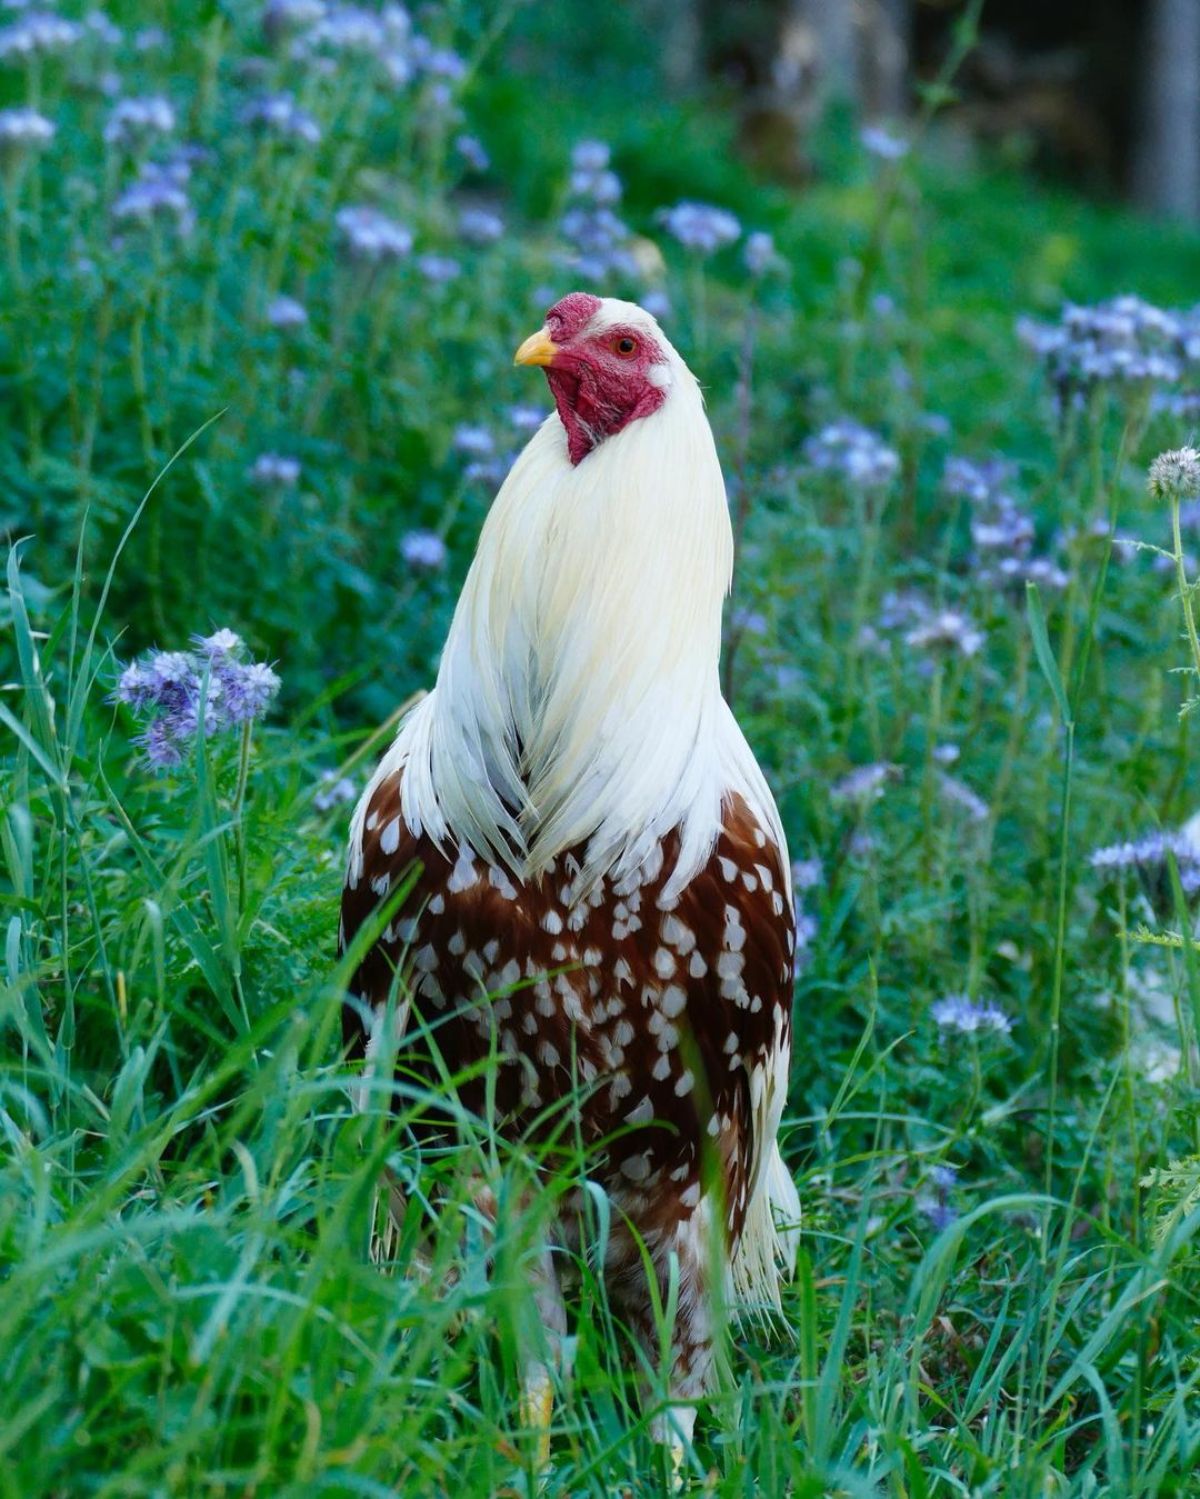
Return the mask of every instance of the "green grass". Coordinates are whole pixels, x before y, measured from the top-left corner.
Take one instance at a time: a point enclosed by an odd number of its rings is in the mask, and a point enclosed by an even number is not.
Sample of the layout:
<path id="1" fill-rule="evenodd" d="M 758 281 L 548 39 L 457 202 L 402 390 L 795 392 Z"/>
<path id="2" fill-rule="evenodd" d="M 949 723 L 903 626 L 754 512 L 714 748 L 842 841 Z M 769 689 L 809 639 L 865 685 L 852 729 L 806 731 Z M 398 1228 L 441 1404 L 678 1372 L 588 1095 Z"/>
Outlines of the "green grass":
<path id="1" fill-rule="evenodd" d="M 212 158 L 193 169 L 194 234 L 158 230 L 113 248 L 111 206 L 134 168 L 102 145 L 107 110 L 82 63 L 0 71 L 0 107 L 35 97 L 59 126 L 52 147 L 3 180 L 8 244 L 0 279 L 1 475 L 10 538 L 0 751 L 4 963 L 0 1007 L 0 1495 L 527 1493 L 533 1451 L 516 1418 L 515 1348 L 534 1326 L 526 1263 L 559 1196 L 588 1165 L 565 1148 L 529 1206 L 530 1154 L 466 1119 L 460 1155 L 422 1157 L 404 1128 L 423 1098 L 404 1078 L 355 1113 L 339 1042 L 346 971 L 333 957 L 347 808 L 316 805 L 319 771 L 341 767 L 361 783 L 399 703 L 427 683 L 492 488 L 466 481 L 454 426 L 483 422 L 510 444 L 505 408 L 544 397 L 508 360 L 565 280 L 556 225 L 573 140 L 610 137 L 632 227 L 661 245 L 672 337 L 702 377 L 734 494 L 751 497 L 736 605 L 762 617 L 738 639 L 733 700 L 776 789 L 795 858 L 821 858 L 823 877 L 803 898 L 816 930 L 796 991 L 797 1037 L 784 1147 L 805 1204 L 802 1249 L 782 1328 L 737 1328 L 699 1425 L 694 1477 L 714 1494 L 1145 1495 L 1195 1493 L 1200 1447 L 1200 1125 L 1194 904 L 1168 869 L 1114 877 L 1088 865 L 1090 849 L 1197 812 L 1185 641 L 1174 577 L 1087 534 L 1092 519 L 1169 549 L 1169 513 L 1144 490 L 1148 458 L 1195 435 L 1183 422 L 1108 399 L 1059 424 L 1013 320 L 1129 290 L 1174 307 L 1193 296 L 1196 236 L 1035 186 L 1003 162 L 966 160 L 939 124 L 903 168 L 870 291 L 891 298 L 854 320 L 857 264 L 880 227 L 881 176 L 836 119 L 819 141 L 819 179 L 802 193 L 753 179 L 733 160 L 725 113 L 663 99 L 624 11 L 585 45 L 582 6 L 517 12 L 487 45 L 481 12 L 452 6 L 417 23 L 477 62 L 454 96 L 497 163 L 481 181 L 454 164 L 452 127 L 357 63 L 322 77 L 276 58 L 270 84 L 294 88 L 325 127 L 315 149 L 256 144 L 236 122 L 255 10 L 125 6 L 117 20 L 173 22 L 169 52 L 119 52 L 126 93 L 165 91 Z M 243 800 L 236 743 L 214 737 L 172 774 L 150 773 L 132 743 L 137 725 L 109 700 L 120 660 L 222 624 L 236 628 L 284 677 L 282 700 L 253 737 Z M 654 1493 L 662 1466 L 645 1433 L 657 1388 L 582 1262 L 554 1435 L 553 1494 Z M 945 456 L 996 451 L 1017 464 L 1017 491 L 1072 580 L 1038 608 L 985 582 L 971 562 L 968 509 L 941 488 Z M 719 202 L 776 235 L 787 272 L 753 285 L 731 251 L 701 270 L 661 237 L 654 210 L 687 195 Z M 407 260 L 367 278 L 336 251 L 333 212 L 369 200 L 411 225 L 419 246 L 460 256 L 463 279 L 432 289 Z M 879 427 L 903 460 L 884 504 L 805 466 L 802 439 L 841 411 Z M 886 595 L 911 587 L 968 612 L 987 636 L 975 655 L 921 653 L 880 623 Z M 367 1255 L 383 1163 L 408 1184 L 411 1216 L 386 1274 Z M 998 1004 L 1014 1020 L 1011 1036 L 946 1034 L 930 1007 L 956 990 Z M 509 232 L 490 248 L 456 242 L 456 204 L 480 192 L 501 201 Z M 871 761 L 900 767 L 878 798 L 858 808 L 830 794 L 845 771 Z M 406 571 L 398 538 L 418 526 L 447 539 L 445 571 Z M 244 477 L 263 450 L 300 458 L 300 484 L 264 493 Z M 264 326 L 263 300 L 279 289 L 304 298 L 311 321 L 294 336 Z M 987 805 L 978 821 L 945 800 L 936 746 L 958 746 L 953 773 Z M 493 1231 L 470 1207 L 463 1163 L 495 1182 L 502 1208 Z M 748 428 L 734 387 L 753 351 Z M 606 59 L 596 81 L 580 83 L 589 47 Z"/>

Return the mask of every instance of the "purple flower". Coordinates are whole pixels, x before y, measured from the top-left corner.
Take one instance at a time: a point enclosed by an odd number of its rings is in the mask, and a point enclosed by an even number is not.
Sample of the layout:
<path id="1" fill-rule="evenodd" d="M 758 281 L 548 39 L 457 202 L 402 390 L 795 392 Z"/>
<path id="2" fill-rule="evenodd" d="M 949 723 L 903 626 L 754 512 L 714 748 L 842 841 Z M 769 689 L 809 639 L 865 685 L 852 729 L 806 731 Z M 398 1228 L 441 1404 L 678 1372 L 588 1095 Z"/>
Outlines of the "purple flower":
<path id="1" fill-rule="evenodd" d="M 211 660 L 237 654 L 243 647 L 242 638 L 229 628 L 221 628 L 209 636 L 197 635 L 192 636 L 194 644 L 203 655 Z"/>
<path id="2" fill-rule="evenodd" d="M 955 456 L 946 461 L 942 483 L 947 495 L 968 500 L 971 507 L 971 534 L 975 549 L 975 574 L 982 584 L 1006 590 L 1016 597 L 1023 597 L 1026 582 L 1033 582 L 1046 589 L 1060 591 L 1069 584 L 1068 574 L 1051 559 L 1030 556 L 1036 533 L 1033 522 L 1009 491 L 1015 476 L 1013 465 L 998 457 L 980 462 Z"/>
<path id="3" fill-rule="evenodd" d="M 476 137 L 464 133 L 455 139 L 455 149 L 469 170 L 478 173 L 485 173 L 489 170 L 491 163 L 487 152 L 482 144 Z"/>
<path id="4" fill-rule="evenodd" d="M 989 1033 L 1008 1035 L 1012 1029 L 1012 1021 L 999 1007 L 990 1002 L 978 1002 L 961 993 L 947 995 L 933 1004 L 931 1014 L 938 1028 L 944 1032 L 956 1032 L 964 1034 Z"/>
<path id="5" fill-rule="evenodd" d="M 238 725 L 254 721 L 262 717 L 281 684 L 280 679 L 273 669 L 265 663 L 250 663 L 244 666 L 229 660 L 227 669 L 223 669 L 222 682 L 225 713 L 231 723 Z"/>
<path id="6" fill-rule="evenodd" d="M 297 51 L 301 56 L 320 51 L 381 58 L 408 42 L 411 23 L 407 14 L 400 5 L 388 5 L 380 12 L 349 4 L 327 6 L 297 43 Z"/>
<path id="7" fill-rule="evenodd" d="M 166 32 L 160 27 L 151 25 L 139 29 L 134 36 L 134 47 L 136 52 L 143 55 L 153 52 L 169 50 L 169 38 Z"/>
<path id="8" fill-rule="evenodd" d="M 358 789 L 354 781 L 348 777 L 339 776 L 336 770 L 326 769 L 320 773 L 317 789 L 313 797 L 313 806 L 318 811 L 327 811 L 337 805 L 354 802 L 357 798 Z"/>
<path id="9" fill-rule="evenodd" d="M 248 471 L 248 476 L 252 482 L 263 487 L 291 488 L 297 484 L 301 475 L 301 464 L 296 458 L 269 452 L 260 455 Z"/>
<path id="10" fill-rule="evenodd" d="M 266 321 L 272 327 L 286 331 L 300 328 L 308 324 L 308 313 L 303 304 L 297 300 L 288 296 L 282 295 L 273 299 L 266 310 Z"/>
<path id="11" fill-rule="evenodd" d="M 1004 458 L 995 457 L 980 461 L 960 456 L 951 455 L 946 458 L 943 473 L 943 488 L 948 495 L 966 499 L 977 505 L 992 505 L 1004 493 L 1014 476 L 1014 466 Z"/>
<path id="12" fill-rule="evenodd" d="M 478 483 L 497 487 L 506 476 L 516 456 L 513 452 L 476 460 L 467 465 L 463 472 L 464 481 L 471 484 Z"/>
<path id="13" fill-rule="evenodd" d="M 757 278 L 783 266 L 782 258 L 777 254 L 772 235 L 762 231 L 755 231 L 748 236 L 743 251 L 743 262 L 750 275 Z"/>
<path id="14" fill-rule="evenodd" d="M 336 223 L 353 257 L 375 263 L 406 257 L 412 249 L 413 237 L 410 229 L 370 206 L 347 206 L 336 214 Z"/>
<path id="15" fill-rule="evenodd" d="M 576 169 L 572 172 L 569 183 L 569 191 L 573 197 L 588 200 L 591 204 L 601 207 L 609 207 L 620 201 L 623 189 L 619 177 L 612 170 L 590 171 Z"/>
<path id="16" fill-rule="evenodd" d="M 952 1225 L 957 1219 L 959 1215 L 956 1209 L 951 1205 L 938 1199 L 935 1195 L 922 1194 L 916 1198 L 916 1208 L 929 1222 L 934 1231 L 939 1233 Z"/>
<path id="17" fill-rule="evenodd" d="M 148 162 L 144 164 L 137 178 L 113 201 L 112 216 L 119 223 L 131 222 L 145 226 L 163 220 L 171 222 L 182 239 L 189 236 L 195 224 L 195 216 L 185 185 L 190 177 L 190 169 L 182 162 L 166 165 Z"/>
<path id="18" fill-rule="evenodd" d="M 506 419 L 510 426 L 520 433 L 531 433 L 539 429 L 549 414 L 544 408 L 528 405 L 512 405 L 505 413 Z"/>
<path id="19" fill-rule="evenodd" d="M 92 40 L 102 46 L 113 48 L 119 47 L 124 39 L 123 33 L 102 10 L 93 8 L 86 13 L 83 19 L 83 25 Z"/>
<path id="20" fill-rule="evenodd" d="M 873 431 L 852 420 L 841 419 L 828 424 L 804 442 L 804 455 L 812 469 L 840 474 L 850 482 L 870 488 L 884 488 L 894 480 L 900 469 L 900 456 Z"/>
<path id="21" fill-rule="evenodd" d="M 910 150 L 910 143 L 882 125 L 869 125 L 860 131 L 860 141 L 866 151 L 882 160 L 893 161 L 903 158 Z"/>
<path id="22" fill-rule="evenodd" d="M 765 615 L 760 611 L 740 607 L 732 610 L 731 623 L 734 629 L 743 633 L 761 637 L 766 636 L 769 631 L 768 622 Z"/>
<path id="23" fill-rule="evenodd" d="M 31 12 L 16 22 L 0 29 L 0 60 L 12 58 L 23 59 L 40 54 L 47 55 L 64 51 L 75 45 L 83 34 L 81 28 L 75 23 L 48 12 Z"/>
<path id="24" fill-rule="evenodd" d="M 1191 895 L 1200 889 L 1200 841 L 1195 837 L 1193 827 L 1189 824 L 1178 831 L 1152 831 L 1136 839 L 1096 848 L 1088 858 L 1092 868 L 1102 871 L 1133 869 L 1160 870 L 1166 867 L 1169 857 L 1174 856 L 1179 870 L 1180 882 L 1185 893 Z"/>
<path id="25" fill-rule="evenodd" d="M 317 144 L 321 139 L 321 129 L 313 114 L 299 106 L 291 93 L 281 92 L 262 95 L 248 102 L 241 111 L 240 119 L 243 124 L 262 127 L 266 131 L 282 139 L 292 140 L 307 144 Z"/>
<path id="26" fill-rule="evenodd" d="M 586 140 L 576 144 L 571 153 L 571 162 L 574 170 L 593 173 L 605 170 L 610 165 L 611 151 L 606 143 L 596 140 Z"/>
<path id="27" fill-rule="evenodd" d="M 462 424 L 455 428 L 452 439 L 452 446 L 455 451 L 465 454 L 478 457 L 491 455 L 495 450 L 495 441 L 491 433 L 485 426 Z"/>
<path id="28" fill-rule="evenodd" d="M 176 116 L 172 104 L 162 95 L 121 99 L 115 105 L 104 128 L 103 139 L 109 145 L 141 145 L 153 135 L 171 134 L 176 129 Z"/>
<path id="29" fill-rule="evenodd" d="M 433 284 L 444 284 L 454 280 L 461 274 L 461 263 L 453 258 L 435 254 L 426 254 L 418 257 L 416 264 L 421 275 Z"/>
<path id="30" fill-rule="evenodd" d="M 798 904 L 795 915 L 795 949 L 793 963 L 794 974 L 799 974 L 807 964 L 819 930 L 819 925 L 815 917 Z"/>
<path id="31" fill-rule="evenodd" d="M 123 669 L 113 695 L 147 725 L 138 741 L 149 764 L 156 768 L 172 768 L 183 761 L 202 726 L 206 736 L 217 735 L 261 718 L 279 689 L 280 679 L 268 664 L 245 661 L 245 648 L 236 633 L 224 628 L 208 636 L 193 636 L 194 651 L 155 652 Z"/>
<path id="32" fill-rule="evenodd" d="M 830 788 L 830 798 L 836 804 L 854 804 L 863 807 L 881 798 L 887 786 L 901 779 L 903 772 L 899 766 L 885 762 L 864 765 L 851 770 Z"/>
<path id="33" fill-rule="evenodd" d="M 1024 318 L 1017 321 L 1018 338 L 1038 356 L 1049 379 L 1059 407 L 1081 405 L 1090 389 L 1104 385 L 1116 391 L 1177 384 L 1193 360 L 1191 348 L 1195 314 L 1161 310 L 1135 296 L 1123 295 L 1091 306 L 1065 305 L 1057 325 L 1038 324 Z"/>
<path id="34" fill-rule="evenodd" d="M 14 159 L 28 149 L 37 149 L 48 145 L 57 130 L 55 124 L 37 111 L 29 108 L 17 107 L 0 110 L 0 156 Z"/>
<path id="35" fill-rule="evenodd" d="M 964 813 L 968 820 L 978 823 L 986 822 L 989 815 L 988 805 L 973 790 L 962 781 L 943 772 L 939 773 L 938 780 L 939 791 L 943 800 L 947 805 Z"/>
<path id="36" fill-rule="evenodd" d="M 955 651 L 968 658 L 977 654 L 987 638 L 985 633 L 972 623 L 969 617 L 961 611 L 953 608 L 944 608 L 931 612 L 904 635 L 905 642 L 916 649 L 935 651 L 941 649 Z"/>
<path id="37" fill-rule="evenodd" d="M 434 48 L 422 56 L 422 71 L 430 77 L 459 82 L 466 74 L 467 66 L 465 59 L 452 49 Z"/>
<path id="38" fill-rule="evenodd" d="M 737 240 L 741 233 L 741 226 L 733 214 L 714 206 L 684 200 L 670 209 L 661 210 L 657 216 L 669 235 L 685 248 L 702 256 L 709 256 Z"/>
<path id="39" fill-rule="evenodd" d="M 444 540 L 434 532 L 423 530 L 412 530 L 401 538 L 401 555 L 406 564 L 415 571 L 429 572 L 441 570 L 446 564 L 447 550 Z"/>
<path id="40" fill-rule="evenodd" d="M 476 246 L 485 246 L 496 242 L 503 236 L 505 227 L 502 219 L 496 212 L 480 207 L 470 207 L 461 209 L 458 220 L 458 234 L 466 243 Z"/>
<path id="41" fill-rule="evenodd" d="M 156 717 L 148 726 L 144 733 L 135 739 L 142 749 L 147 762 L 153 769 L 168 769 L 176 767 L 182 762 L 184 751 L 182 738 L 173 733 L 169 719 Z"/>

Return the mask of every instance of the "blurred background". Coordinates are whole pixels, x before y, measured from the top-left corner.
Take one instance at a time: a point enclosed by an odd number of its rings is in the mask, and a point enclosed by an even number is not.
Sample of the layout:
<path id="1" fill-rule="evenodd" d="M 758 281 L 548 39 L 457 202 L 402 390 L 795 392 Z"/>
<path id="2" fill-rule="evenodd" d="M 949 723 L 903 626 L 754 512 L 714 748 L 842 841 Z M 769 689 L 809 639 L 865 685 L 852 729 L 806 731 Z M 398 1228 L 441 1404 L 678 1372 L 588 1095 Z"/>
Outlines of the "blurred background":
<path id="1" fill-rule="evenodd" d="M 1195 0 L 1070 0 L 1040 5 L 1024 0 L 989 0 L 982 10 L 979 38 L 956 76 L 956 97 L 942 119 L 966 140 L 993 145 L 1008 160 L 1088 192 L 1125 198 L 1155 213 L 1200 218 L 1200 7 Z M 863 121 L 903 119 L 938 78 L 965 10 L 959 0 L 714 0 L 650 0 L 641 6 L 613 6 L 599 19 L 588 6 L 555 5 L 555 21 L 543 34 L 612 56 L 611 43 L 649 44 L 659 85 L 677 93 L 715 91 L 736 115 L 738 146 L 749 162 L 785 180 L 803 184 L 817 169 L 810 138 L 830 105 L 844 105 Z"/>
<path id="2" fill-rule="evenodd" d="M 1014 159 L 1087 190 L 1123 195 L 1154 211 L 1194 218 L 1200 213 L 1200 9 L 1193 0 L 1076 0 L 1038 6 L 1024 0 L 992 0 L 983 10 L 980 39 L 958 76 L 958 100 L 948 119 L 971 137 L 997 145 Z M 803 138 L 829 98 L 842 99 L 867 118 L 901 116 L 937 76 L 963 8 L 952 0 L 795 0 L 789 4 L 663 4 L 665 75 L 680 86 L 711 77 L 736 92 L 746 146 L 757 158 L 801 180 L 809 169 Z"/>
<path id="3" fill-rule="evenodd" d="M 1194 0 L 1067 0 L 1034 5 L 1027 0 L 990 0 L 981 11 L 978 41 L 956 74 L 956 98 L 943 120 L 966 140 L 994 146 L 1009 160 L 1083 190 L 1127 199 L 1153 212 L 1194 219 L 1200 215 L 1200 5 Z M 737 140 L 748 161 L 786 180 L 804 184 L 817 171 L 811 136 L 830 105 L 845 105 L 861 121 L 903 119 L 938 78 L 964 11 L 958 0 L 746 0 L 736 5 L 707 0 L 655 0 L 642 6 L 611 6 L 607 22 L 632 45 L 644 29 L 653 39 L 659 83 L 675 93 L 715 90 L 737 117 Z M 584 48 L 596 43 L 596 17 L 567 3 L 541 34 L 541 43 L 573 31 Z"/>

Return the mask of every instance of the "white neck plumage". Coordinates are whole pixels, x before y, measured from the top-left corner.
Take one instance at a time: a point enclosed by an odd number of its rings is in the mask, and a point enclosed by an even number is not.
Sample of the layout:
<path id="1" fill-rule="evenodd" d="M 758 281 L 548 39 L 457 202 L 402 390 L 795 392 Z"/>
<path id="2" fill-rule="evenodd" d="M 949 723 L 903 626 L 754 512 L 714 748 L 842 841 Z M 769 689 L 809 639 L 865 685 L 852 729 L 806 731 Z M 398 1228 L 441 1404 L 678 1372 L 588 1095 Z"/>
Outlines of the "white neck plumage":
<path id="1" fill-rule="evenodd" d="M 766 788 L 719 692 L 721 604 L 732 572 L 732 536 L 721 470 L 696 379 L 672 350 L 670 392 L 659 410 L 608 438 L 575 467 L 569 461 L 562 423 L 550 416 L 522 453 L 494 502 L 457 607 L 434 692 L 414 711 L 397 740 L 406 821 L 439 841 L 465 842 L 524 879 L 536 877 L 566 850 L 585 848 L 579 889 L 608 872 L 623 876 L 656 857 L 662 836 L 677 828 L 681 849 L 671 887 L 680 890 L 707 859 L 720 826 L 722 796 L 736 788 L 758 805 Z"/>

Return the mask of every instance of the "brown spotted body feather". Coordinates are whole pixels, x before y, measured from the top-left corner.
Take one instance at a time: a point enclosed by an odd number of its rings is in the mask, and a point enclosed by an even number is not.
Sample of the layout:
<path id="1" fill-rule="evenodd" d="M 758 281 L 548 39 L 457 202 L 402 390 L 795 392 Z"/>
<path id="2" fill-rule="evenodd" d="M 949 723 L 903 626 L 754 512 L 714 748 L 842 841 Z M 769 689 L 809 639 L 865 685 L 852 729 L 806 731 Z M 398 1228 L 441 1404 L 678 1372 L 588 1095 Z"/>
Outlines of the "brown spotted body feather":
<path id="1" fill-rule="evenodd" d="M 693 1212 L 700 1197 L 702 1161 L 709 1147 L 720 1164 L 729 1249 L 737 1247 L 759 1147 L 752 1134 L 751 1076 L 789 1036 L 794 923 L 781 857 L 740 798 L 733 799 L 712 857 L 675 899 L 661 899 L 676 849 L 670 836 L 632 877 L 602 880 L 584 895 L 572 888 L 579 861 L 566 854 L 537 883 L 525 884 L 461 846 L 452 859 L 409 831 L 400 812 L 399 777 L 381 780 L 365 810 L 361 872 L 343 894 L 343 942 L 347 942 L 394 888 L 415 870 L 416 884 L 384 935 L 363 960 L 351 988 L 371 1008 L 385 1002 L 397 972 L 452 1074 L 497 1053 L 496 1109 L 517 1134 L 571 1095 L 584 1143 L 596 1146 L 619 1135 L 603 1156 L 601 1177 L 612 1196 L 639 1226 L 666 1233 Z M 347 1006 L 345 1024 L 352 1051 L 362 1056 L 368 1044 L 360 1010 Z M 460 1090 L 467 1107 L 482 1109 L 484 1084 L 476 1079 Z"/>

